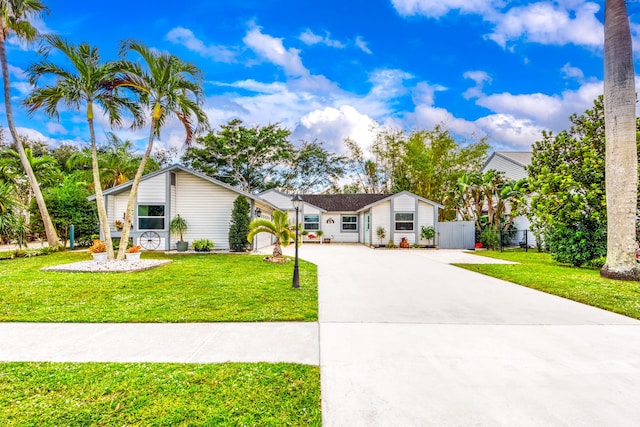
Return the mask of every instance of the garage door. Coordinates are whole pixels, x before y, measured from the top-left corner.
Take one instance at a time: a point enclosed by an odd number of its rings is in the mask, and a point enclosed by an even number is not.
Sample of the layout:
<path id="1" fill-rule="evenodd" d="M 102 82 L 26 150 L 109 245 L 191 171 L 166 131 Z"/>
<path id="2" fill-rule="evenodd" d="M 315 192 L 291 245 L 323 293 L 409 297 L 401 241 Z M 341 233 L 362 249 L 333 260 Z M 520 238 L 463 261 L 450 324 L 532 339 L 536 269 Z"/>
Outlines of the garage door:
<path id="1" fill-rule="evenodd" d="M 270 246 L 272 243 L 272 235 L 268 233 L 259 233 L 256 237 L 256 248 L 259 249 Z M 268 215 L 262 213 L 261 218 L 269 220 L 272 220 L 272 217 Z"/>

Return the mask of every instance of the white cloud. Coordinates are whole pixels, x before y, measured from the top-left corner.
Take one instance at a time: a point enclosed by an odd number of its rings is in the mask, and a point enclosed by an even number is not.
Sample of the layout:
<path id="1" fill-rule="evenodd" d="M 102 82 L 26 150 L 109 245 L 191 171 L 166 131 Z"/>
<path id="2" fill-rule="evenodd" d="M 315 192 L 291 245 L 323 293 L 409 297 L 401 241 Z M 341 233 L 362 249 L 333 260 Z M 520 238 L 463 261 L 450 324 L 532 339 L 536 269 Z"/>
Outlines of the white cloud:
<path id="1" fill-rule="evenodd" d="M 603 43 L 603 26 L 597 15 L 600 10 L 600 4 L 587 0 L 547 0 L 529 3 L 522 6 L 511 6 L 512 2 L 496 0 L 392 0 L 393 5 L 401 16 L 421 15 L 431 18 L 440 18 L 451 12 L 477 15 L 493 26 L 493 30 L 484 37 L 507 49 L 508 43 L 523 39 L 527 41 L 548 45 L 561 45 L 572 44 L 594 48 L 600 48 Z M 639 27 L 632 23 L 632 29 L 637 39 Z M 636 44 L 636 48 L 640 50 L 640 44 Z"/>
<path id="2" fill-rule="evenodd" d="M 432 85 L 426 82 L 419 82 L 416 86 L 412 91 L 412 96 L 414 105 L 421 105 L 421 104 L 430 106 L 434 105 L 435 99 L 435 92 L 448 90 L 447 88 L 441 85 L 436 84 Z"/>
<path id="3" fill-rule="evenodd" d="M 409 92 L 404 84 L 405 80 L 412 79 L 414 76 L 400 69 L 380 69 L 371 73 L 369 79 L 373 86 L 369 95 L 383 99 L 391 99 L 396 98 Z"/>
<path id="4" fill-rule="evenodd" d="M 344 146 L 343 142 L 345 138 L 349 138 L 355 141 L 365 150 L 369 148 L 373 142 L 375 135 L 376 122 L 368 116 L 357 111 L 353 106 L 347 105 L 343 105 L 338 108 L 328 107 L 312 111 L 302 117 L 299 124 L 295 130 L 293 136 L 297 139 L 303 139 L 309 141 L 318 140 L 324 142 L 327 149 L 340 153 L 344 153 Z"/>
<path id="5" fill-rule="evenodd" d="M 453 10 L 465 14 L 485 14 L 489 13 L 497 7 L 503 4 L 503 1 L 497 0 L 449 0 L 445 1 L 441 0 L 392 0 L 393 5 L 400 15 L 406 16 L 417 15 L 423 15 L 428 17 L 437 18 L 444 16 Z"/>
<path id="6" fill-rule="evenodd" d="M 468 71 L 463 74 L 463 78 L 473 80 L 476 84 L 474 87 L 470 88 L 463 93 L 463 97 L 466 99 L 477 98 L 483 96 L 484 83 L 491 83 L 492 79 L 486 72 L 477 70 L 479 71 Z"/>
<path id="7" fill-rule="evenodd" d="M 603 43 L 603 26 L 596 16 L 600 8 L 598 4 L 591 2 L 539 2 L 520 7 L 511 8 L 504 14 L 498 14 L 492 20 L 495 24 L 494 32 L 485 36 L 505 48 L 507 42 L 523 38 L 529 41 L 547 45 L 559 45 L 572 44 L 593 47 L 600 47 Z"/>
<path id="8" fill-rule="evenodd" d="M 537 125 L 532 121 L 528 119 L 517 118 L 508 114 L 493 114 L 478 119 L 475 123 L 482 131 L 488 135 L 491 142 L 497 142 L 501 145 L 510 148 L 530 150 L 532 143 L 540 139 L 543 128 Z"/>
<path id="9" fill-rule="evenodd" d="M 257 54 L 268 61 L 283 68 L 288 76 L 304 76 L 309 75 L 309 72 L 304 66 L 299 55 L 301 51 L 293 48 L 285 49 L 282 38 L 278 38 L 262 33 L 261 27 L 252 25 L 243 39 L 244 43 Z"/>
<path id="10" fill-rule="evenodd" d="M 190 30 L 182 27 L 175 27 L 164 37 L 170 42 L 181 45 L 192 51 L 197 53 L 202 56 L 211 58 L 216 61 L 229 63 L 234 61 L 237 53 L 226 47 L 211 45 L 207 45 L 202 41 L 195 37 L 194 33 Z"/>
<path id="11" fill-rule="evenodd" d="M 539 93 L 514 95 L 510 93 L 505 93 L 489 95 L 479 98 L 477 104 L 487 108 L 496 113 L 509 115 L 525 119 L 535 120 L 538 126 L 556 131 L 566 128 L 569 116 L 574 113 L 581 113 L 592 106 L 594 98 L 602 94 L 603 88 L 601 81 L 592 81 L 584 84 L 578 90 L 567 90 L 558 95 L 548 95 Z"/>
<path id="12" fill-rule="evenodd" d="M 368 44 L 361 36 L 357 36 L 355 40 L 355 45 L 362 51 L 367 54 L 371 54 L 373 53 L 368 46 Z"/>
<path id="13" fill-rule="evenodd" d="M 307 28 L 304 32 L 300 34 L 299 39 L 304 43 L 308 45 L 323 44 L 330 47 L 339 48 L 344 48 L 347 46 L 345 44 L 337 40 L 331 38 L 329 33 L 327 32 L 322 36 L 315 34 L 311 29 Z"/>
<path id="14" fill-rule="evenodd" d="M 46 126 L 47 130 L 50 134 L 60 134 L 64 135 L 68 133 L 66 129 L 60 123 L 52 122 L 47 122 L 45 126 Z"/>
<path id="15" fill-rule="evenodd" d="M 584 74 L 582 70 L 576 67 L 572 67 L 570 63 L 566 63 L 562 68 L 561 70 L 565 78 L 581 80 L 584 78 Z"/>

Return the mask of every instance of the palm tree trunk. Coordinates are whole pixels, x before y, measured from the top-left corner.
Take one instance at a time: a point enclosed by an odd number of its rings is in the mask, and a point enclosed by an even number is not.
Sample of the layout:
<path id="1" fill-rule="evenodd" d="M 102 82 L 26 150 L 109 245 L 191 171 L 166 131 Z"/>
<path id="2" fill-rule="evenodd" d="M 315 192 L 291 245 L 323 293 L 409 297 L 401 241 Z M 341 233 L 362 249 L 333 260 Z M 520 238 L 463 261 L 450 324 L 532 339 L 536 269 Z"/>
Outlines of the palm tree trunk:
<path id="1" fill-rule="evenodd" d="M 274 245 L 273 256 L 273 258 L 282 258 L 283 255 L 282 250 L 281 244 L 279 239 L 277 239 Z"/>
<path id="2" fill-rule="evenodd" d="M 637 210 L 637 192 L 638 174 L 635 107 L 636 99 L 631 36 L 625 0 L 606 0 L 605 11 L 605 40 L 604 44 L 605 64 L 604 90 L 606 150 L 605 167 L 607 215 L 607 255 L 606 262 L 601 271 L 601 276 L 622 280 L 639 280 L 640 276 L 635 259 L 635 229 Z"/>
<path id="3" fill-rule="evenodd" d="M 157 125 L 157 121 L 154 117 L 151 122 L 151 129 L 147 148 L 141 160 L 134 178 L 132 184 L 125 214 L 124 223 L 122 231 L 120 245 L 117 257 L 118 260 L 124 259 L 133 219 L 139 185 L 145 169 L 148 158 L 150 157 L 153 146 L 155 131 Z"/>
<path id="4" fill-rule="evenodd" d="M 26 156 L 24 148 L 15 127 L 12 110 L 10 92 L 10 81 L 6 54 L 5 43 L 4 29 L 0 21 L 0 58 L 4 87 L 4 95 L 6 116 L 11 135 L 14 140 L 20 159 L 31 187 L 41 215 L 48 243 L 50 247 L 56 247 L 60 246 L 60 241 L 47 209 L 42 193 L 32 168 Z"/>
<path id="5" fill-rule="evenodd" d="M 92 169 L 97 208 L 100 225 L 100 228 L 102 232 L 107 253 L 107 257 L 110 261 L 114 259 L 113 243 L 110 231 L 104 198 L 101 185 L 99 171 L 99 167 L 97 155 L 97 149 L 93 119 L 93 105 L 91 101 L 88 101 L 87 118 L 89 126 L 91 139 L 91 149 Z"/>

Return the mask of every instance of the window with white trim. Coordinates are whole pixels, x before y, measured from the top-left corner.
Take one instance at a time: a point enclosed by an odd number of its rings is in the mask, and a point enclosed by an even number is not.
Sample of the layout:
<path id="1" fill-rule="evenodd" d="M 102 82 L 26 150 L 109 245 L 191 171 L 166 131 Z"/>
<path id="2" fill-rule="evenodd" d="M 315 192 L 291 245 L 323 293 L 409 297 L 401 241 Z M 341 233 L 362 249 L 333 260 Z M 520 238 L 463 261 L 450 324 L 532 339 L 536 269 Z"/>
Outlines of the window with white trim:
<path id="1" fill-rule="evenodd" d="M 344 232 L 357 232 L 358 230 L 358 216 L 356 215 L 342 215 L 341 218 L 341 231 Z"/>
<path id="2" fill-rule="evenodd" d="M 138 230 L 165 230 L 165 205 L 138 205 Z"/>
<path id="3" fill-rule="evenodd" d="M 320 216 L 318 215 L 304 215 L 303 220 L 303 225 L 304 223 L 303 229 L 306 230 L 312 231 L 316 231 L 320 229 L 319 225 L 320 221 Z"/>
<path id="4" fill-rule="evenodd" d="M 414 212 L 395 212 L 395 231 L 414 231 Z"/>

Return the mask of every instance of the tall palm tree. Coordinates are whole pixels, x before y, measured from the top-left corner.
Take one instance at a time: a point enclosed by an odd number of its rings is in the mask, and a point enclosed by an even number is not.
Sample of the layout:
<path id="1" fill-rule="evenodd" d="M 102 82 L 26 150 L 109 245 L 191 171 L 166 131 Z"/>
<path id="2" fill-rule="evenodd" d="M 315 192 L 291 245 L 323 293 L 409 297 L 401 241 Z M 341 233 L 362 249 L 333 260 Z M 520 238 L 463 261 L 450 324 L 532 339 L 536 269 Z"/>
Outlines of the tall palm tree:
<path id="1" fill-rule="evenodd" d="M 249 232 L 247 236 L 247 242 L 252 243 L 254 237 L 259 233 L 265 232 L 273 235 L 276 239 L 273 252 L 273 258 L 282 258 L 282 250 L 281 246 L 288 246 L 295 231 L 292 231 L 288 222 L 288 213 L 284 211 L 273 211 L 273 221 L 262 218 L 257 218 L 252 221 L 249 226 Z"/>
<path id="2" fill-rule="evenodd" d="M 16 130 L 13 116 L 10 91 L 10 81 L 5 42 L 8 36 L 12 34 L 26 41 L 33 41 L 37 36 L 39 32 L 30 24 L 29 19 L 42 13 L 47 10 L 40 0 L 0 0 L 0 58 L 4 87 L 4 93 L 5 109 L 8 125 L 24 169 L 38 206 L 42 219 L 49 246 L 55 247 L 60 245 L 60 241 L 47 209 L 44 199 L 37 180 L 25 154 L 24 148 Z"/>
<path id="3" fill-rule="evenodd" d="M 122 111 L 127 110 L 134 114 L 133 127 L 139 125 L 139 109 L 137 104 L 130 99 L 118 93 L 116 88 L 121 71 L 121 61 L 102 62 L 98 49 L 87 44 L 73 45 L 54 35 L 46 35 L 44 53 L 47 54 L 54 49 L 64 55 L 72 67 L 67 69 L 50 62 L 47 57 L 43 60 L 30 66 L 28 70 L 30 83 L 36 85 L 42 76 L 52 76 L 56 79 L 53 84 L 34 89 L 25 102 L 30 113 L 42 108 L 49 117 L 59 118 L 58 109 L 59 103 L 78 111 L 85 106 L 87 120 L 90 132 L 93 179 L 100 225 L 107 248 L 109 259 L 114 257 L 111 235 L 100 180 L 94 124 L 94 104 L 100 106 L 106 113 L 112 125 L 119 126 L 123 123 Z"/>
<path id="4" fill-rule="evenodd" d="M 186 132 L 185 144 L 189 145 L 196 134 L 209 128 L 207 117 L 201 106 L 204 102 L 204 94 L 201 84 L 200 70 L 193 64 L 184 62 L 177 57 L 166 53 L 159 53 L 135 41 L 129 40 L 122 43 L 121 54 L 125 55 L 130 51 L 136 52 L 144 62 L 145 68 L 134 62 L 122 62 L 128 66 L 128 74 L 117 84 L 121 87 L 128 87 L 137 93 L 140 103 L 150 111 L 151 115 L 150 131 L 147 146 L 133 180 L 125 215 L 120 247 L 117 258 L 124 259 L 127 244 L 122 242 L 128 242 L 139 184 L 152 150 L 155 138 L 160 138 L 161 129 L 171 117 L 178 118 Z"/>
<path id="5" fill-rule="evenodd" d="M 637 159 L 635 106 L 636 102 L 632 46 L 629 21 L 624 0 L 606 0 L 605 9 L 605 22 L 604 61 L 605 66 L 604 87 L 606 151 L 605 158 L 605 173 L 607 216 L 607 254 L 606 263 L 600 272 L 603 277 L 625 280 L 640 280 L 640 273 L 635 260 L 635 229 L 637 210 L 637 202 L 638 164 Z"/>

